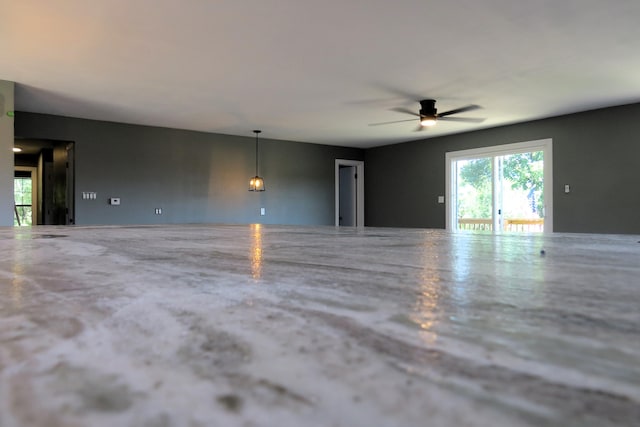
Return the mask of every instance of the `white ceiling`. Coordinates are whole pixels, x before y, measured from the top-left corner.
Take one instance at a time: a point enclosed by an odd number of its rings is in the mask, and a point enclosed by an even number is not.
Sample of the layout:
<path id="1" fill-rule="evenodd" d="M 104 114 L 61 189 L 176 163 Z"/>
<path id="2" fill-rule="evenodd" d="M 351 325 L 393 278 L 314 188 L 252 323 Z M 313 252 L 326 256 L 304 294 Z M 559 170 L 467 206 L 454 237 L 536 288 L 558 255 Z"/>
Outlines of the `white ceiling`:
<path id="1" fill-rule="evenodd" d="M 361 147 L 376 146 L 640 101 L 640 1 L 636 0 L 462 0 L 454 1 L 406 0 L 22 0 L 2 3 L 0 18 L 0 79 L 17 82 L 15 110 L 170 127 L 253 137 L 251 129 L 262 129 L 265 138 Z M 420 98 L 436 98 L 439 112 L 474 103 L 484 108 L 460 116 L 487 117 L 481 125 L 443 122 L 425 132 L 413 132 L 418 121 L 371 127 L 367 124 L 412 118 L 389 109 L 402 106 L 417 110 Z"/>

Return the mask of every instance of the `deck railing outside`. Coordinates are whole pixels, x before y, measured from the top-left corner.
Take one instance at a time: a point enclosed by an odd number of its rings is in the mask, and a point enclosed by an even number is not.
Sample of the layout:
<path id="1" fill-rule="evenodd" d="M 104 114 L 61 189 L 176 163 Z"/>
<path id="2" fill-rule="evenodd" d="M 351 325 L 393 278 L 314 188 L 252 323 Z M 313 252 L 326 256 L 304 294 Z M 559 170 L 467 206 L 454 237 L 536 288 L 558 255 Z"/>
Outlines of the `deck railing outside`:
<path id="1" fill-rule="evenodd" d="M 524 232 L 542 232 L 544 228 L 544 219 L 542 218 L 529 219 L 521 218 L 506 218 L 504 220 L 503 231 Z M 493 225 L 493 219 L 469 218 L 459 218 L 458 223 L 458 229 L 463 230 L 492 231 Z"/>

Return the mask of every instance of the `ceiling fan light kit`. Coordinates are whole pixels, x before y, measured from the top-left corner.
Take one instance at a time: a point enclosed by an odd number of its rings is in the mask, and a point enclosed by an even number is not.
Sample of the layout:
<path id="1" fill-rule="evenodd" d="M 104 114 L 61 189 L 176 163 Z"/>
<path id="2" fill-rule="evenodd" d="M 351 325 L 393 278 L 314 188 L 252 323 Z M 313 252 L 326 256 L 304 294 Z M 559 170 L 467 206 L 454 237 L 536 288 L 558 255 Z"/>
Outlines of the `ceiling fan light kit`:
<path id="1" fill-rule="evenodd" d="M 436 125 L 437 121 L 437 110 L 435 107 L 435 100 L 428 99 L 420 101 L 421 108 L 419 112 L 420 116 L 420 124 L 427 127 Z"/>
<path id="2" fill-rule="evenodd" d="M 435 117 L 427 117 L 423 116 L 420 121 L 420 124 L 423 126 L 432 126 L 436 125 L 437 122 Z"/>

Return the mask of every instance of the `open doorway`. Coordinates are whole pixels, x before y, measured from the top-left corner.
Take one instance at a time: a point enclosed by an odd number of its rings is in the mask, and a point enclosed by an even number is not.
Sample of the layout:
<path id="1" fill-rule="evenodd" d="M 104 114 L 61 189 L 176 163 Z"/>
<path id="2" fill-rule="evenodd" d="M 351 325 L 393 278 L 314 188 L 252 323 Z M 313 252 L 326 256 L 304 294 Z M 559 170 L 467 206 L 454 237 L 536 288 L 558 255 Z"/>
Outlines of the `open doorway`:
<path id="1" fill-rule="evenodd" d="M 364 162 L 351 160 L 336 159 L 335 168 L 335 226 L 361 227 L 364 226 Z"/>
<path id="2" fill-rule="evenodd" d="M 16 139 L 13 146 L 20 150 L 14 155 L 15 175 L 14 225 L 71 225 L 75 223 L 74 155 L 74 142 L 65 141 Z"/>

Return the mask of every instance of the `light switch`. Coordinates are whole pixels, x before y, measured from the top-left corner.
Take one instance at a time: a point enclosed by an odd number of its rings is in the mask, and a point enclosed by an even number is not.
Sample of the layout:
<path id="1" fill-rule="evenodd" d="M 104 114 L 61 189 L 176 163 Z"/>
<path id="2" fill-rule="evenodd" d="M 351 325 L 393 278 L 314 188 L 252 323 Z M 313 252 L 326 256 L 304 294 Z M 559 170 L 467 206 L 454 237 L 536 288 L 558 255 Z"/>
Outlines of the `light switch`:
<path id="1" fill-rule="evenodd" d="M 566 193 L 570 193 L 570 186 L 569 184 L 565 184 L 564 188 L 564 192 Z"/>
<path id="2" fill-rule="evenodd" d="M 262 216 L 266 215 L 266 210 L 263 206 L 261 209 L 260 207 L 260 215 Z"/>
<path id="3" fill-rule="evenodd" d="M 438 203 L 442 204 L 443 202 L 444 204 L 445 200 L 444 196 L 438 196 Z"/>

